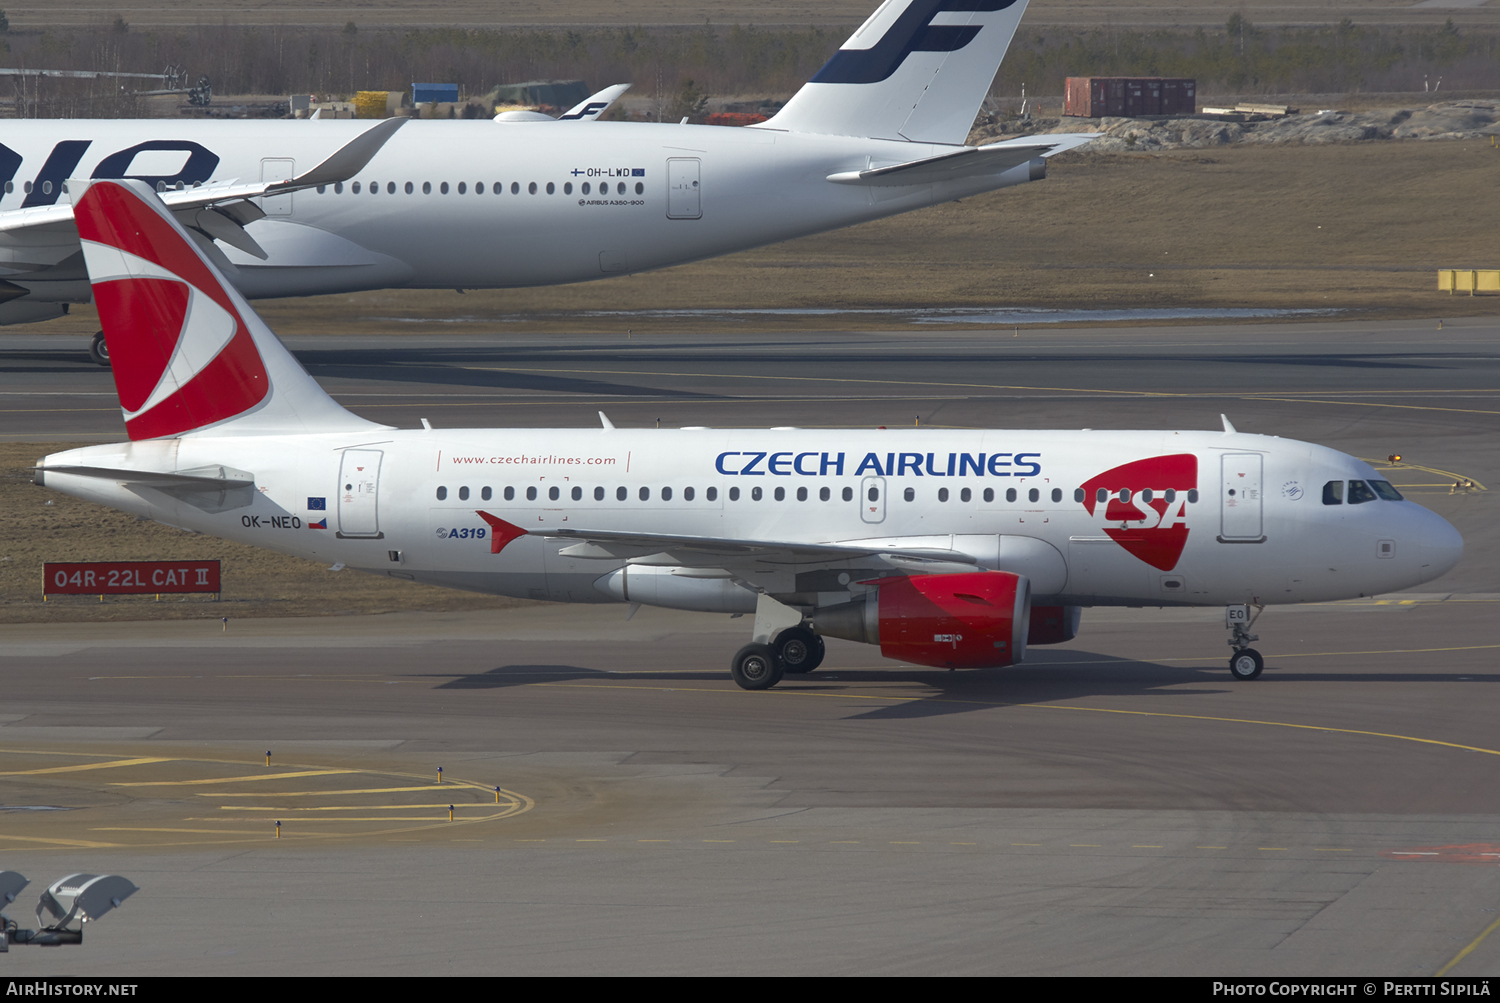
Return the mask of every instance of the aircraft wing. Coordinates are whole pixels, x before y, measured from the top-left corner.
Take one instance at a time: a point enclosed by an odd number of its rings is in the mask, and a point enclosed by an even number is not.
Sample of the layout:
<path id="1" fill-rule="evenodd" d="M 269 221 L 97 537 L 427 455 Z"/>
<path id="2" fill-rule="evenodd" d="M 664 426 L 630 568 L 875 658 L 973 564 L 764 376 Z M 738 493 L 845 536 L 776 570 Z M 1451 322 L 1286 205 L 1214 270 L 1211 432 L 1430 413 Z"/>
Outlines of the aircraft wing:
<path id="1" fill-rule="evenodd" d="M 772 565 L 816 565 L 878 557 L 892 565 L 911 570 L 945 570 L 941 566 L 959 564 L 971 567 L 977 563 L 972 556 L 949 550 L 921 548 L 906 549 L 845 544 L 823 544 L 734 539 L 578 529 L 548 528 L 528 531 L 528 535 L 579 542 L 560 551 L 563 556 L 581 559 L 631 559 L 636 563 L 725 569 Z"/>
<path id="2" fill-rule="evenodd" d="M 964 147 L 953 152 L 894 165 L 828 175 L 826 180 L 839 184 L 886 187 L 929 184 L 1000 173 L 1040 157 L 1046 158 L 1098 139 L 1096 132 L 1021 138 L 977 147 Z"/>
<path id="3" fill-rule="evenodd" d="M 344 181 L 361 171 L 406 120 L 393 118 L 368 129 L 307 172 L 283 181 L 240 183 L 235 179 L 157 193 L 183 224 L 264 259 L 266 255 L 242 227 L 266 214 L 249 198 L 282 195 L 299 190 Z M 0 268 L 12 274 L 56 264 L 63 257 L 78 251 L 72 204 L 61 203 L 51 206 L 0 212 L 0 237 L 7 246 Z M 36 254 L 25 253 L 35 244 Z"/>

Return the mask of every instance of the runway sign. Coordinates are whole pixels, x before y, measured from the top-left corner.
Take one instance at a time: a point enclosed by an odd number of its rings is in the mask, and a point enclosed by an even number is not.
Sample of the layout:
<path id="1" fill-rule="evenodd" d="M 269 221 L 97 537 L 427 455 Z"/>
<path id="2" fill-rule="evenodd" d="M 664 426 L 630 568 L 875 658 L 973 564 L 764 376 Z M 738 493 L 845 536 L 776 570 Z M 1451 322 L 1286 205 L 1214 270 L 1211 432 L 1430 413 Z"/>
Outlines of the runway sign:
<path id="1" fill-rule="evenodd" d="M 197 561 L 146 561 L 44 563 L 44 595 L 101 595 L 188 593 L 220 593 L 220 560 L 201 560 Z"/>

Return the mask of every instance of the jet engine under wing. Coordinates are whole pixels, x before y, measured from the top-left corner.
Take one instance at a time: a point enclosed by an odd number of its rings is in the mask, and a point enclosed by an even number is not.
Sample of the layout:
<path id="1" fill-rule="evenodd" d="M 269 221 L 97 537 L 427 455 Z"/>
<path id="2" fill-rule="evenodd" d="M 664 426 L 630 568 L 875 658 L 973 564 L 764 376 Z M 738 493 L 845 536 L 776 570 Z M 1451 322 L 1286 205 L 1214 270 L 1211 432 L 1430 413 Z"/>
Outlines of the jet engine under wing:
<path id="1" fill-rule="evenodd" d="M 755 565 L 797 565 L 822 564 L 875 557 L 911 570 L 929 564 L 936 570 L 943 565 L 976 565 L 973 556 L 950 550 L 921 548 L 901 549 L 886 545 L 866 547 L 846 544 L 823 544 L 746 540 L 593 530 L 550 528 L 531 530 L 528 535 L 579 541 L 562 552 L 564 556 L 583 559 L 631 559 L 661 554 L 664 562 L 687 567 L 737 568 Z"/>
<path id="2" fill-rule="evenodd" d="M 1037 158 L 1045 158 L 1097 139 L 1097 132 L 1020 138 L 978 147 L 964 147 L 949 153 L 899 164 L 858 171 L 842 172 L 828 175 L 826 180 L 839 184 L 888 187 L 929 184 L 1001 173 Z"/>

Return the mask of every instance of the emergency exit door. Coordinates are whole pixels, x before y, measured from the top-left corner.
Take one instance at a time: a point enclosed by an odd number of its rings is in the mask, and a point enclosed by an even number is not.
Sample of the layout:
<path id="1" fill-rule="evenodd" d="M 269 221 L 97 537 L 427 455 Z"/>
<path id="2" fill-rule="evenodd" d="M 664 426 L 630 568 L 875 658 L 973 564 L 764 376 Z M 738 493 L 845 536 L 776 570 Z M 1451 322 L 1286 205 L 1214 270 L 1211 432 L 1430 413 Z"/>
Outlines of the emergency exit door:
<path id="1" fill-rule="evenodd" d="M 1264 540 L 1263 527 L 1262 454 L 1257 453 L 1224 454 L 1221 461 L 1221 542 L 1259 542 Z"/>
<path id="2" fill-rule="evenodd" d="M 377 450 L 350 449 L 343 452 L 340 471 L 338 516 L 339 522 L 338 535 L 342 538 L 377 538 L 381 536 L 378 518 L 378 494 L 379 474 L 384 452 Z"/>
<path id="3" fill-rule="evenodd" d="M 288 158 L 263 158 L 261 162 L 261 182 L 271 182 L 289 180 L 295 176 L 295 160 Z M 263 197 L 259 200 L 262 210 L 269 216 L 291 216 L 293 211 L 293 194 L 271 197 Z"/>
<path id="4" fill-rule="evenodd" d="M 672 158 L 667 161 L 668 193 L 667 217 L 675 219 L 701 219 L 701 161 L 696 158 Z"/>
<path id="5" fill-rule="evenodd" d="M 883 522 L 886 510 L 885 479 L 881 477 L 865 477 L 861 483 L 859 500 L 861 507 L 861 516 L 863 523 L 876 524 Z"/>

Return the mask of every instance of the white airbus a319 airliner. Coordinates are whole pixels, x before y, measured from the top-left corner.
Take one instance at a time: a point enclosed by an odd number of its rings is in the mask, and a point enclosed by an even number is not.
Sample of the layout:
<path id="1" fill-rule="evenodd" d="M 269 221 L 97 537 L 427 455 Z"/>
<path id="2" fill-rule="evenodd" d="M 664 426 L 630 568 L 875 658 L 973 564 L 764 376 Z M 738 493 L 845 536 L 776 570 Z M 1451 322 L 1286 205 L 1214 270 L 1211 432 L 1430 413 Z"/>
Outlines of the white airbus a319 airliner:
<path id="1" fill-rule="evenodd" d="M 577 282 L 682 263 L 863 222 L 1043 178 L 1048 157 L 1091 140 L 1093 134 L 1036 136 L 976 147 L 963 145 L 1025 8 L 1027 0 L 887 0 L 772 120 L 747 128 L 594 121 L 624 87 L 610 88 L 576 110 L 579 121 L 244 122 L 240 121 L 19 121 L 6 123 L 0 156 L 0 324 L 45 320 L 90 297 L 67 190 L 69 179 L 135 178 L 155 188 L 235 287 L 250 298 L 324 294 L 376 288 L 498 288 Z"/>
<path id="2" fill-rule="evenodd" d="M 1447 521 L 1404 497 L 1367 464 L 1331 449 L 1287 439 L 1225 431 L 668 430 L 552 429 L 400 430 L 363 420 L 333 402 L 291 356 L 148 185 L 138 181 L 82 181 L 75 213 L 130 441 L 58 452 L 37 462 L 35 483 L 175 526 L 391 577 L 483 592 L 568 602 L 639 604 L 754 616 L 752 639 L 731 661 L 735 682 L 755 690 L 817 667 L 826 635 L 879 645 L 886 657 L 944 668 L 1004 666 L 1021 661 L 1027 645 L 1074 638 L 1084 605 L 1225 605 L 1233 620 L 1231 673 L 1248 680 L 1261 672 L 1244 606 L 1334 600 L 1406 588 L 1442 575 L 1459 560 L 1463 540 Z"/>

